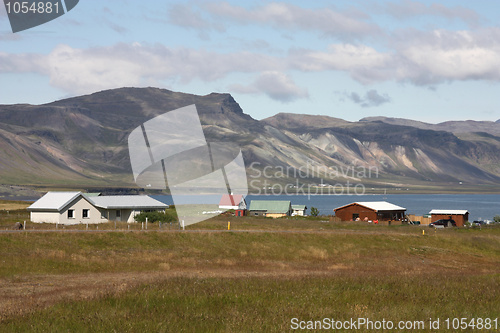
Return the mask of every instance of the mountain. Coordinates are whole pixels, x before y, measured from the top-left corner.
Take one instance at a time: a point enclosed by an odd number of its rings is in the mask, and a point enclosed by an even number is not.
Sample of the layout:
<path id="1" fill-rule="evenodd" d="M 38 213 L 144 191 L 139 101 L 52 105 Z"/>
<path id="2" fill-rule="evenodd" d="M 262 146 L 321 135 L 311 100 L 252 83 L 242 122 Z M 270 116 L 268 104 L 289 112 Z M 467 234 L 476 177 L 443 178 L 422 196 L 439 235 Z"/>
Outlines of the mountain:
<path id="1" fill-rule="evenodd" d="M 494 135 L 500 135 L 500 120 L 495 122 L 489 121 L 474 121 L 470 120 L 462 121 L 449 121 L 436 124 L 431 124 L 418 121 L 399 118 L 379 117 L 367 117 L 360 120 L 360 122 L 381 122 L 394 125 L 410 126 L 416 128 L 450 132 L 458 134 L 463 133 L 478 132 L 482 132 Z"/>
<path id="2" fill-rule="evenodd" d="M 448 131 L 431 130 L 417 127 L 415 121 L 400 119 L 396 125 L 376 119 L 357 122 L 335 121 L 333 119 L 314 122 L 307 116 L 284 113 L 262 120 L 288 135 L 299 139 L 323 151 L 325 155 L 340 163 L 361 165 L 367 167 L 376 167 L 384 178 L 409 179 L 432 182 L 461 181 L 481 183 L 498 182 L 500 171 L 500 137 L 484 132 L 473 132 L 461 134 L 460 137 Z"/>
<path id="3" fill-rule="evenodd" d="M 261 121 L 256 120 L 245 113 L 231 95 L 214 93 L 201 96 L 154 88 L 121 88 L 62 100 L 42 105 L 0 105 L 0 182 L 5 184 L 70 187 L 135 187 L 128 155 L 127 138 L 131 131 L 148 120 L 168 111 L 192 104 L 196 104 L 206 138 L 210 142 L 219 141 L 236 143 L 241 147 L 247 168 L 250 190 L 254 193 L 267 186 L 294 186 L 299 189 L 305 184 L 361 183 L 375 187 L 469 183 L 474 184 L 500 184 L 500 137 L 494 129 L 499 123 L 486 124 L 477 131 L 470 123 L 446 125 L 448 129 L 454 127 L 468 130 L 458 133 L 448 130 L 432 128 L 430 124 L 386 118 L 368 119 L 352 122 L 326 116 L 286 114 L 281 113 Z"/>

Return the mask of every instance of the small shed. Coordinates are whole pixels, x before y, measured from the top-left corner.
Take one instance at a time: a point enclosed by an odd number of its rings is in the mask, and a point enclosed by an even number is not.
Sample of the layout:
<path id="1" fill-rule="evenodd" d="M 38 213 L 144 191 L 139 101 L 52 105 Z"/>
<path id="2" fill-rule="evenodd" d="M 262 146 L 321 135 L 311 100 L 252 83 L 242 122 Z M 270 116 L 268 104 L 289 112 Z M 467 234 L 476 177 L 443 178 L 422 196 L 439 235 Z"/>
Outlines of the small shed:
<path id="1" fill-rule="evenodd" d="M 306 205 L 292 205 L 292 216 L 304 216 L 305 214 L 306 209 L 307 209 Z"/>
<path id="2" fill-rule="evenodd" d="M 405 217 L 406 208 L 401 207 L 385 201 L 378 201 L 374 202 L 355 202 L 334 209 L 335 215 L 343 221 L 370 220 L 380 220 L 384 221 L 397 220 L 401 220 Z"/>
<path id="3" fill-rule="evenodd" d="M 434 209 L 429 212 L 431 216 L 431 222 L 434 222 L 440 219 L 451 219 L 455 221 L 457 226 L 460 227 L 464 226 L 464 224 L 468 221 L 469 217 L 469 212 L 466 210 L 450 210 Z"/>
<path id="4" fill-rule="evenodd" d="M 252 200 L 250 204 L 249 211 L 249 216 L 263 216 L 276 218 L 286 216 L 290 216 L 292 212 L 291 201 L 263 200 Z"/>

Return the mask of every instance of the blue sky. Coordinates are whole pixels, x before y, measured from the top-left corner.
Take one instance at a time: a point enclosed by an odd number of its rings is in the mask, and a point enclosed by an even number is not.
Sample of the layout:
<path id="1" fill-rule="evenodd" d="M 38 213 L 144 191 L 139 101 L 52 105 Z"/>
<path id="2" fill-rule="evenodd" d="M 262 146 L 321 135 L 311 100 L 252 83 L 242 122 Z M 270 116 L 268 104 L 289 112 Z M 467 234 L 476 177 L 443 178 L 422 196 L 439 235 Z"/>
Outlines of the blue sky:
<path id="1" fill-rule="evenodd" d="M 213 92 L 230 92 L 247 114 L 259 119 L 283 112 L 327 115 L 353 121 L 372 116 L 400 117 L 435 123 L 450 120 L 500 120 L 500 25 L 500 11 L 494 9 L 496 1 L 355 1 L 154 1 L 81 0 L 75 8 L 63 16 L 46 24 L 12 34 L 4 6 L 0 7 L 0 104 L 28 103 L 41 104 L 64 98 L 124 86 L 144 87 L 151 86 L 189 93 L 204 95 Z"/>

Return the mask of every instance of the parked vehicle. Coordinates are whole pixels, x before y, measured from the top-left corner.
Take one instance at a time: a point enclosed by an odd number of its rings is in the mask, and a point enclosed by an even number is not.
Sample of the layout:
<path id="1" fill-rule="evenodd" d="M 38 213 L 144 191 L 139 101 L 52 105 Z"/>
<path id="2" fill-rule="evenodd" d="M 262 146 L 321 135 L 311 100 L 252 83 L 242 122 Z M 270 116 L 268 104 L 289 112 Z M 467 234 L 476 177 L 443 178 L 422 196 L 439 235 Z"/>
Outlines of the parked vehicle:
<path id="1" fill-rule="evenodd" d="M 454 220 L 450 219 L 441 219 L 439 220 L 438 220 L 429 224 L 429 227 L 433 227 L 440 226 L 447 227 L 456 226 L 456 222 Z"/>
<path id="2" fill-rule="evenodd" d="M 472 225 L 473 224 L 475 226 L 479 226 L 486 225 L 487 223 L 486 221 L 479 220 L 473 221 Z"/>

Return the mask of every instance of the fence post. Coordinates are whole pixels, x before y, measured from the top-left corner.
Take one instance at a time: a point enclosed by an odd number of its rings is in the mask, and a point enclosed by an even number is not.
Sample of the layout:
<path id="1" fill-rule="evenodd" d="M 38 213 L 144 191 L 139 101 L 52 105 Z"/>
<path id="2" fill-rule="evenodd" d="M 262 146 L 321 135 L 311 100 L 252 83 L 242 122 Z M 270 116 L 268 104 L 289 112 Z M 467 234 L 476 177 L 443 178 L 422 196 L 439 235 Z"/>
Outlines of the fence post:
<path id="1" fill-rule="evenodd" d="M 145 228 L 147 231 L 148 227 L 148 217 L 146 217 L 146 222 L 145 220 L 146 225 L 145 223 L 146 228 Z"/>

